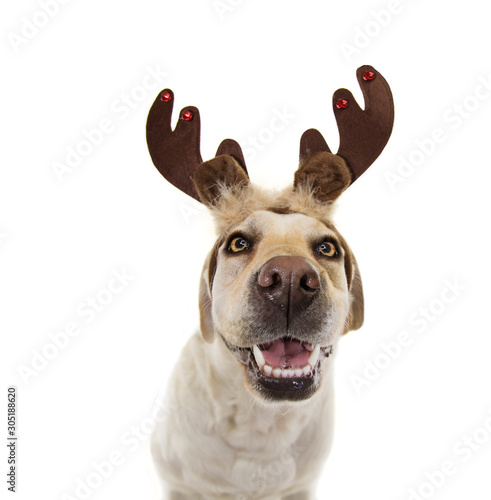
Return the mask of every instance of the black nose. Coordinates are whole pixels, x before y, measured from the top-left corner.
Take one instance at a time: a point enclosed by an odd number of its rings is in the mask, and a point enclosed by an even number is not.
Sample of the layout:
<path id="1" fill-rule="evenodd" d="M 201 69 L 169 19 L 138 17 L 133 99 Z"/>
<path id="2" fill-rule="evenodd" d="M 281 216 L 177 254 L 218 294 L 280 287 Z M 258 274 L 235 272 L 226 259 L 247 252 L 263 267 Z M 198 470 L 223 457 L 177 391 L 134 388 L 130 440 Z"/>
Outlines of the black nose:
<path id="1" fill-rule="evenodd" d="M 265 263 L 258 273 L 258 278 L 259 292 L 268 300 L 288 312 L 300 309 L 309 305 L 314 298 L 320 287 L 320 277 L 315 267 L 302 257 L 290 256 L 279 256 L 271 259 Z"/>

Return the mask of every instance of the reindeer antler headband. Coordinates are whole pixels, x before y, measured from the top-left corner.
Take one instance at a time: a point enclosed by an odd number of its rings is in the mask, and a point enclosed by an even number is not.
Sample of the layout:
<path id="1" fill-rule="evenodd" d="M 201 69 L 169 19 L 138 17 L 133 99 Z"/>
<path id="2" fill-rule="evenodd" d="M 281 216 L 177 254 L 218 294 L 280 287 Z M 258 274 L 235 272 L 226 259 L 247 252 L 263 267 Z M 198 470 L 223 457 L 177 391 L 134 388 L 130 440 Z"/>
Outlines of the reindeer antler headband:
<path id="1" fill-rule="evenodd" d="M 302 135 L 300 143 L 300 159 L 301 165 L 295 176 L 295 187 L 305 181 L 305 176 L 314 175 L 318 179 L 322 174 L 319 169 L 332 167 L 335 171 L 323 181 L 317 182 L 328 192 L 323 200 L 322 191 L 318 197 L 321 201 L 328 201 L 334 198 L 363 174 L 382 152 L 391 134 L 394 117 L 394 109 L 392 95 L 390 88 L 383 76 L 372 67 L 365 65 L 357 69 L 357 78 L 365 99 L 365 109 L 361 109 L 348 89 L 338 89 L 333 96 L 333 108 L 340 136 L 340 144 L 337 154 L 333 156 L 322 135 L 315 129 L 308 130 Z M 200 118 L 198 109 L 194 107 L 187 107 L 182 110 L 175 130 L 170 129 L 174 97 L 172 90 L 166 89 L 160 93 L 150 110 L 147 122 L 147 143 L 153 162 L 161 174 L 177 188 L 199 201 L 204 201 L 202 193 L 198 194 L 193 178 L 202 162 L 200 151 Z M 231 157 L 234 161 L 236 181 L 249 181 L 243 154 L 239 144 L 232 139 L 225 139 L 219 146 L 215 158 L 224 158 L 213 168 L 225 168 Z M 340 171 L 344 179 L 338 179 Z M 339 190 L 334 184 L 339 183 Z M 347 174 L 345 164 L 349 170 Z"/>

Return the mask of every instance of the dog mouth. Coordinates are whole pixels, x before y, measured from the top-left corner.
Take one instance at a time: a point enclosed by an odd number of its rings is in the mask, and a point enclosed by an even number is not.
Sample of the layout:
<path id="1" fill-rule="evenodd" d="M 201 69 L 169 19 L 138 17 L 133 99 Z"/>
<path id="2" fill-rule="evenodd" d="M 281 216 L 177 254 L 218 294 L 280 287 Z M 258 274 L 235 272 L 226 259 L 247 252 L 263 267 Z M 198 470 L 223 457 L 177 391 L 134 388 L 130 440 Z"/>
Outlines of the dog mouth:
<path id="1" fill-rule="evenodd" d="M 238 361 L 247 367 L 246 374 L 250 384 L 253 389 L 269 400 L 303 400 L 311 397 L 320 385 L 321 371 L 321 362 L 333 352 L 332 345 L 325 346 L 287 337 L 281 337 L 271 342 L 260 344 L 256 344 L 251 347 L 240 347 L 232 346 L 224 339 L 225 344 L 234 355 Z"/>
<path id="2" fill-rule="evenodd" d="M 254 345 L 251 350 L 257 367 L 262 373 L 268 377 L 279 379 L 302 378 L 312 376 L 321 360 L 326 354 L 329 355 L 332 350 L 331 346 L 321 348 L 320 344 L 315 345 L 297 340 L 285 338 L 279 338 L 272 342 L 260 345 Z"/>

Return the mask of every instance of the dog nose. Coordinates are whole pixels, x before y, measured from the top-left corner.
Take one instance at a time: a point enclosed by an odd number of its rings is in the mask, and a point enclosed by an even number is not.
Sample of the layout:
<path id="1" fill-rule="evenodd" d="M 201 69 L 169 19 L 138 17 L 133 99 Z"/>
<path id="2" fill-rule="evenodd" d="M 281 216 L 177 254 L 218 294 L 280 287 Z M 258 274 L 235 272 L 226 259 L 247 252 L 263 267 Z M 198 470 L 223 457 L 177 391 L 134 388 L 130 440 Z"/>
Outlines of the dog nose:
<path id="1" fill-rule="evenodd" d="M 258 274 L 258 279 L 259 291 L 267 299 L 283 309 L 288 310 L 293 306 L 307 306 L 313 299 L 320 286 L 320 277 L 315 267 L 304 258 L 293 256 L 278 256 L 271 259 L 263 265 Z"/>

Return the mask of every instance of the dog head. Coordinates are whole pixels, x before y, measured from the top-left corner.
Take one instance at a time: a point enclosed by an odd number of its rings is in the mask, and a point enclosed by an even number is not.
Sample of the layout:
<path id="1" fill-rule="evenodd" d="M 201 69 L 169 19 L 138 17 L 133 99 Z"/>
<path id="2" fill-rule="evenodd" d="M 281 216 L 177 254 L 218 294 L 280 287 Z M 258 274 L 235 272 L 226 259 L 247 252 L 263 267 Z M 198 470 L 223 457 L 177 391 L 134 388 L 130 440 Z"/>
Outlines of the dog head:
<path id="1" fill-rule="evenodd" d="M 331 204 L 351 182 L 351 174 L 345 162 L 331 153 L 319 152 L 302 163 L 296 175 L 295 187 L 274 195 L 250 185 L 240 165 L 231 157 L 221 156 L 199 166 L 195 175 L 195 185 L 202 201 L 210 207 L 217 223 L 219 237 L 205 264 L 200 289 L 201 331 L 207 341 L 212 342 L 218 337 L 243 366 L 247 384 L 251 391 L 269 400 L 299 400 L 309 398 L 318 388 L 322 379 L 322 366 L 341 334 L 361 326 L 363 319 L 363 294 L 357 265 L 349 247 L 330 220 Z M 320 189 L 315 172 L 331 173 L 330 191 Z"/>
<path id="2" fill-rule="evenodd" d="M 147 139 L 154 163 L 169 181 L 210 208 L 216 222 L 218 238 L 205 263 L 200 286 L 201 333 L 207 342 L 222 342 L 243 368 L 247 386 L 252 393 L 269 401 L 299 401 L 312 397 L 321 385 L 324 367 L 340 336 L 362 326 L 364 313 L 362 283 L 356 261 L 349 247 L 331 221 L 333 204 L 344 190 L 362 174 L 381 152 L 390 135 L 393 118 L 392 98 L 389 87 L 381 75 L 369 66 L 358 69 L 358 78 L 365 97 L 366 108 L 362 111 L 348 91 L 341 89 L 334 94 L 334 109 L 342 138 L 337 155 L 332 154 L 319 132 L 309 129 L 301 138 L 300 167 L 295 174 L 293 187 L 275 194 L 250 184 L 241 149 L 235 141 L 223 140 L 214 159 L 203 163 L 199 154 L 199 115 L 196 108 L 185 108 L 174 132 L 170 127 L 173 95 L 170 90 L 163 91 L 152 107 L 147 126 Z"/>

